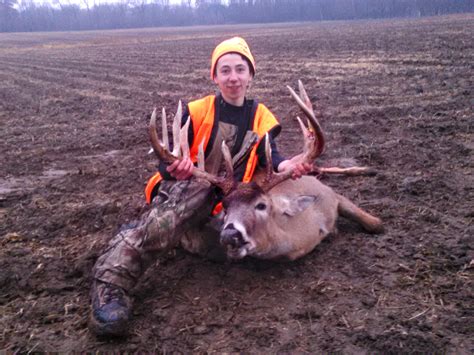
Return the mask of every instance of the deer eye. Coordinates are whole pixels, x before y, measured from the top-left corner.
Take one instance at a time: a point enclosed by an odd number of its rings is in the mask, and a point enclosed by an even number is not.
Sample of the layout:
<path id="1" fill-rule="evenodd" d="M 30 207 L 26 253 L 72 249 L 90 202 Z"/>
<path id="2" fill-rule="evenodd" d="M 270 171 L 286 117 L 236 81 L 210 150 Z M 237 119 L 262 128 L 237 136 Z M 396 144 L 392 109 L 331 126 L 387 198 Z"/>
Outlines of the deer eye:
<path id="1" fill-rule="evenodd" d="M 262 203 L 258 203 L 255 207 L 256 210 L 258 210 L 262 211 L 266 209 L 266 204 Z"/>

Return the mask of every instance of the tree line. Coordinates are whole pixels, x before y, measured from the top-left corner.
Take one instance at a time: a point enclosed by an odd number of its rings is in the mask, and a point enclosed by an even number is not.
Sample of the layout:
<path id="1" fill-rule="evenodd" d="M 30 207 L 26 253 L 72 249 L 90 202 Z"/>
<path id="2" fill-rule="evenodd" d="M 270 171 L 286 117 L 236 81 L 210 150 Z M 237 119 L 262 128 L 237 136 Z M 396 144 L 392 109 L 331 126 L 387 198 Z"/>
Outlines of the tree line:
<path id="1" fill-rule="evenodd" d="M 170 0 L 122 0 L 109 4 L 96 4 L 94 0 L 82 0 L 81 5 L 71 3 L 66 0 L 54 0 L 53 5 L 36 3 L 32 0 L 0 0 L 0 32 L 50 31 L 108 29 L 221 24 L 281 22 L 302 21 L 316 21 L 429 16 L 465 12 L 474 12 L 474 0 L 193 0 L 181 0 L 181 4 L 170 4 Z"/>

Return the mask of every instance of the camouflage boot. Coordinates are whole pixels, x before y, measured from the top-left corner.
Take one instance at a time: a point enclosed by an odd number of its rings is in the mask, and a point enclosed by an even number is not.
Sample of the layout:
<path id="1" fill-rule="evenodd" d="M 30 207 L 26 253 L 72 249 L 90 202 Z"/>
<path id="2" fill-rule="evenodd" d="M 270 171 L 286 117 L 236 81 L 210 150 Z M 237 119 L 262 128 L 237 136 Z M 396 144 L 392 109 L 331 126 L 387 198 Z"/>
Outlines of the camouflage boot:
<path id="1" fill-rule="evenodd" d="M 91 295 L 92 301 L 92 306 L 89 324 L 90 329 L 97 335 L 102 336 L 118 336 L 127 334 L 128 325 L 131 315 L 131 300 L 127 293 L 123 288 L 107 283 L 95 280 L 93 284 Z"/>

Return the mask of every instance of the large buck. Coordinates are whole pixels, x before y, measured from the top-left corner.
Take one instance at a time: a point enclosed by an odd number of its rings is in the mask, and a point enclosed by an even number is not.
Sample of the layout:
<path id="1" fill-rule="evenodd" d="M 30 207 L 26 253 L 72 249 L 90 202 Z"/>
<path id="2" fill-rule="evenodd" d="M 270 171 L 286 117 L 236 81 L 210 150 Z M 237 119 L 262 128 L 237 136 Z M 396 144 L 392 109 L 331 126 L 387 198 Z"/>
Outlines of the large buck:
<path id="1" fill-rule="evenodd" d="M 204 154 L 201 148 L 199 152 L 198 165 L 193 171 L 194 178 L 206 180 L 221 189 L 224 195 L 223 204 L 224 210 L 219 239 L 228 257 L 232 259 L 240 259 L 246 256 L 251 256 L 263 259 L 285 259 L 294 260 L 311 252 L 327 235 L 335 230 L 336 219 L 340 215 L 357 222 L 369 233 L 378 233 L 384 231 L 381 220 L 364 211 L 347 199 L 319 181 L 315 176 L 307 175 L 295 180 L 290 179 L 293 172 L 275 173 L 272 168 L 269 139 L 266 139 L 266 147 L 267 169 L 258 171 L 250 183 L 237 182 L 233 178 L 233 165 L 229 150 L 224 143 L 222 148 L 226 169 L 225 177 L 207 173 L 204 169 Z M 300 97 L 288 86 L 291 94 L 308 119 L 309 129 L 297 118 L 303 131 L 304 139 L 304 152 L 298 155 L 301 162 L 313 163 L 324 149 L 324 136 L 309 99 L 301 82 L 299 82 Z M 187 142 L 187 124 L 179 129 L 181 113 L 179 108 L 173 126 L 174 151 L 170 152 L 166 130 L 166 114 L 163 112 L 163 144 L 159 141 L 156 130 L 156 111 L 153 112 L 149 127 L 152 146 L 159 159 L 171 163 L 182 155 L 189 155 L 189 148 Z M 363 167 L 341 168 L 323 168 L 313 165 L 313 174 L 337 174 L 358 175 L 373 173 L 370 169 Z"/>

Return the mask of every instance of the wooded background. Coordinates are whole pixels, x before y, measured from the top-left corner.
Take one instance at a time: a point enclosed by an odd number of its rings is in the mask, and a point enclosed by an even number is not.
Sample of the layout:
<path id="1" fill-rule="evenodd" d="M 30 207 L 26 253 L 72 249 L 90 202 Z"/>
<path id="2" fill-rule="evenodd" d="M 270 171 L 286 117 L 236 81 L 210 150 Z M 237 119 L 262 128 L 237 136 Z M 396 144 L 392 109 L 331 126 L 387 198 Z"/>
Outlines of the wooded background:
<path id="1" fill-rule="evenodd" d="M 31 0 L 0 0 L 0 32 L 84 30 L 198 25 L 283 22 L 300 21 L 314 21 L 429 16 L 474 11 L 474 0 L 194 0 L 182 0 L 178 5 L 166 0 L 120 0 L 116 3 L 100 4 L 92 0 L 77 0 L 81 3 L 73 3 L 69 0 L 53 0 L 53 4 L 39 4 Z"/>

